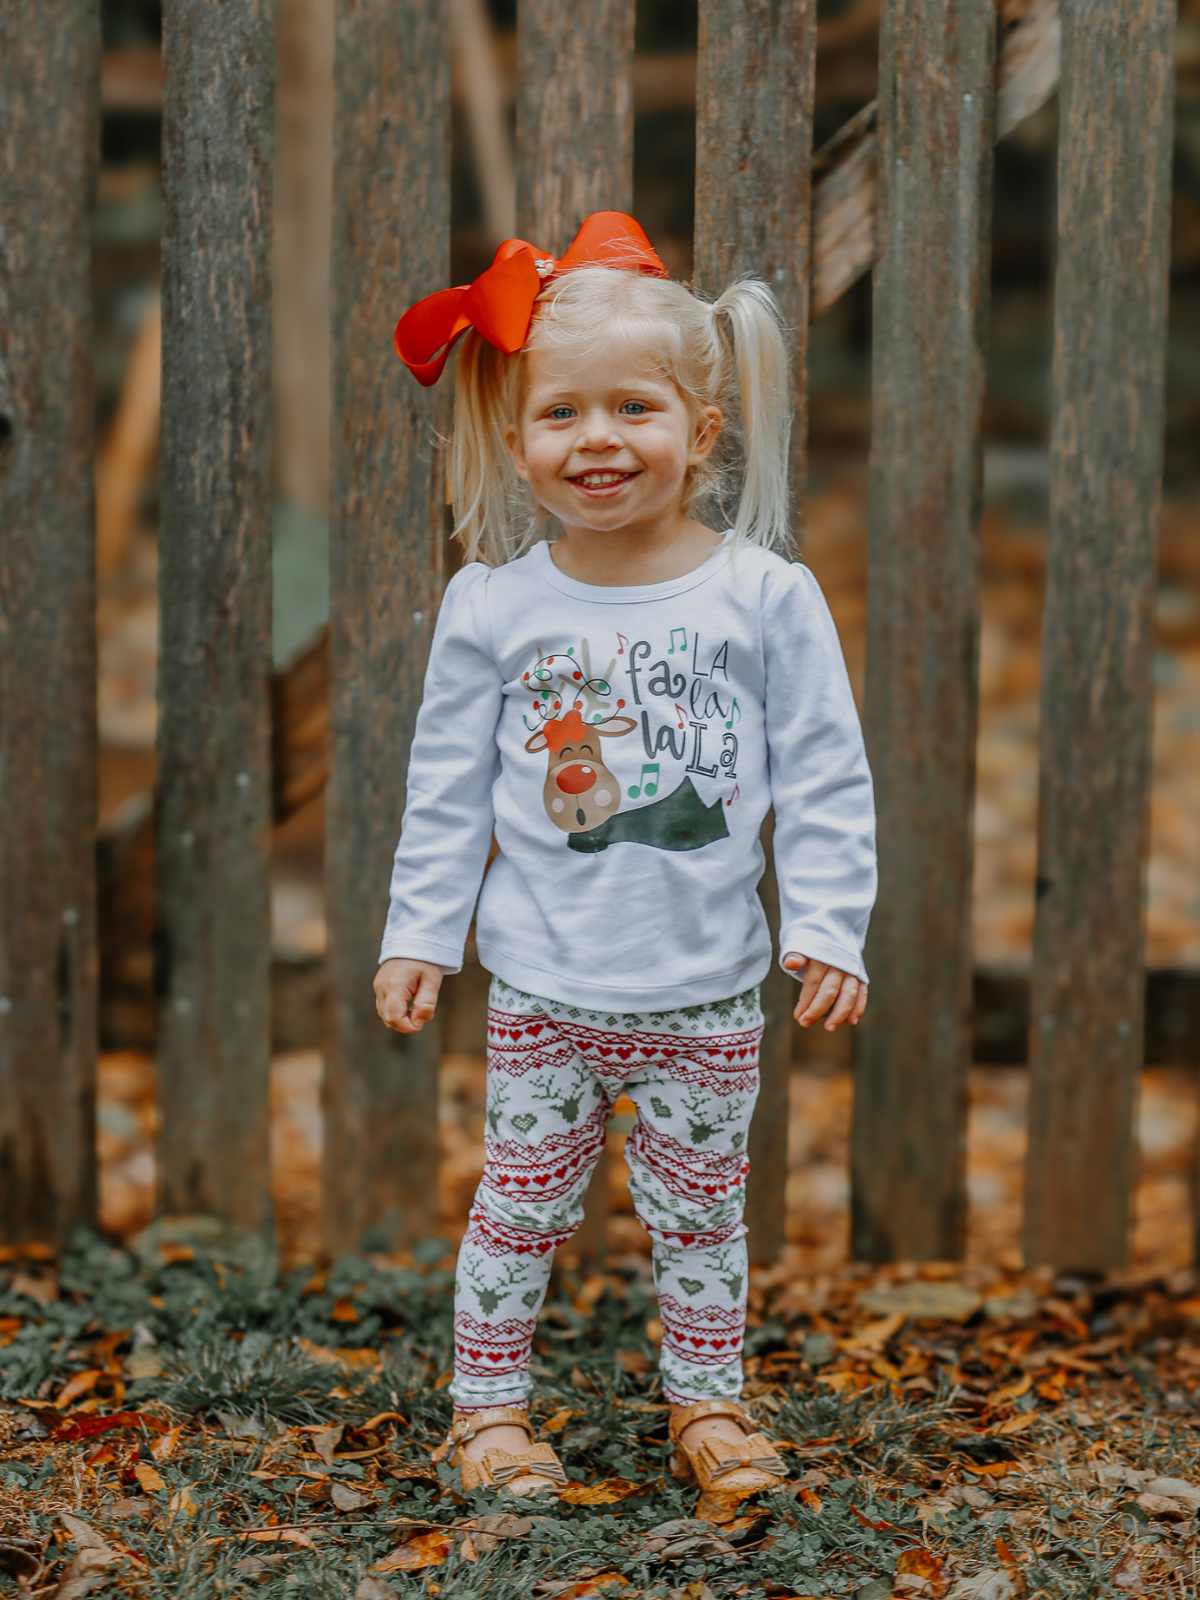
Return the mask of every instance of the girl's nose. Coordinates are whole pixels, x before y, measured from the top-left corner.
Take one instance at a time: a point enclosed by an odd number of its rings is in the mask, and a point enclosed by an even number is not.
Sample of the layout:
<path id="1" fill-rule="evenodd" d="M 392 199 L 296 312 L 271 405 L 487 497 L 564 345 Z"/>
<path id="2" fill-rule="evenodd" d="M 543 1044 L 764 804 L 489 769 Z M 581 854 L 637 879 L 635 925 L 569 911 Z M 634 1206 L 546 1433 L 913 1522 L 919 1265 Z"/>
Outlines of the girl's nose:
<path id="1" fill-rule="evenodd" d="M 600 413 L 594 416 L 585 417 L 581 424 L 581 443 L 592 448 L 602 448 L 610 445 L 619 447 L 621 441 L 617 430 L 610 416 L 606 413 Z"/>

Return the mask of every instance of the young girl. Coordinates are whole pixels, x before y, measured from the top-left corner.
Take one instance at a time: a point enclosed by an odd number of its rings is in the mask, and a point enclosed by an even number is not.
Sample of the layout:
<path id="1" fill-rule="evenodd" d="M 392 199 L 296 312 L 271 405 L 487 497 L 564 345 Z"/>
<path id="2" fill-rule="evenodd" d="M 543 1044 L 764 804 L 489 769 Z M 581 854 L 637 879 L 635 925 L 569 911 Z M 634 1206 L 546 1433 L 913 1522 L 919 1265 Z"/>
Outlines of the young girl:
<path id="1" fill-rule="evenodd" d="M 554 1251 L 577 1227 L 613 1100 L 624 1091 L 638 1108 L 627 1146 L 632 1201 L 649 1235 L 663 1330 L 660 1365 L 676 1474 L 746 1492 L 779 1483 L 785 1464 L 738 1403 L 748 1276 L 743 1207 L 771 938 L 756 887 L 765 866 L 759 831 L 770 804 L 781 909 L 780 965 L 799 979 L 798 1023 L 858 1023 L 868 1000 L 862 949 L 876 890 L 874 790 L 837 631 L 813 573 L 788 556 L 789 363 L 778 307 L 765 283 L 742 279 L 709 304 L 672 279 L 633 217 L 605 211 L 589 216 L 561 260 L 513 238 L 472 285 L 441 291 L 412 306 L 396 327 L 396 350 L 422 384 L 433 384 L 463 333 L 449 471 L 465 563 L 444 589 L 416 724 L 374 995 L 383 1022 L 411 1034 L 433 1017 L 443 974 L 460 970 L 475 898 L 478 958 L 489 973 L 485 1165 L 456 1262 L 454 1423 L 437 1456 L 453 1451 L 466 1485 L 502 1483 L 517 1492 L 559 1491 L 567 1478 L 550 1444 L 531 1445 L 529 1355 Z M 739 421 L 743 484 L 733 525 L 717 533 L 691 514 L 700 497 L 722 486 L 713 445 Z M 499 853 L 479 888 L 494 831 Z"/>

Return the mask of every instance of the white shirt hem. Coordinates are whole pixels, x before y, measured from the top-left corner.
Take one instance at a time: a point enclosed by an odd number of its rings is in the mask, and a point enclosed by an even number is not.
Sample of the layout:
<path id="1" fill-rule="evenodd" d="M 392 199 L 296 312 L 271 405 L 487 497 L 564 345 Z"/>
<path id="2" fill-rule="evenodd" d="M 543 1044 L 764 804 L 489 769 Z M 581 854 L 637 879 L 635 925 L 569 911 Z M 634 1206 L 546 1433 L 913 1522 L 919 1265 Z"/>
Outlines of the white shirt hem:
<path id="1" fill-rule="evenodd" d="M 665 985 L 602 985 L 561 970 L 548 971 L 513 958 L 507 951 L 484 942 L 476 944 L 480 965 L 506 982 L 529 993 L 590 1009 L 629 1011 L 667 1010 L 731 997 L 760 982 L 771 969 L 771 951 L 759 952 L 725 972 L 710 973 Z"/>

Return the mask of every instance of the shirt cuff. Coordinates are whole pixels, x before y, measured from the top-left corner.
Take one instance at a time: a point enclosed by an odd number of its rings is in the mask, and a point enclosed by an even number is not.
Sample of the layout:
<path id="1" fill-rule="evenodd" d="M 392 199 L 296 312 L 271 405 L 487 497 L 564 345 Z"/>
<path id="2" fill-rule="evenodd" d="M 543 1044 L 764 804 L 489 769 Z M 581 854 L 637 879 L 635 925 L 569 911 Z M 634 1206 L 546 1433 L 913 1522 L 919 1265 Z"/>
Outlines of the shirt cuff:
<path id="1" fill-rule="evenodd" d="M 801 926 L 787 931 L 780 939 L 778 964 L 783 971 L 798 981 L 802 981 L 804 974 L 784 966 L 784 957 L 790 953 L 796 953 L 830 965 L 858 978 L 865 984 L 869 984 L 869 978 L 861 957 L 858 953 L 839 946 L 821 935 L 814 935 Z"/>
<path id="2" fill-rule="evenodd" d="M 389 959 L 398 958 L 420 961 L 442 966 L 447 973 L 456 973 L 462 970 L 463 954 L 452 946 L 438 941 L 420 938 L 406 938 L 400 936 L 390 941 L 385 941 L 380 950 L 377 966 Z"/>

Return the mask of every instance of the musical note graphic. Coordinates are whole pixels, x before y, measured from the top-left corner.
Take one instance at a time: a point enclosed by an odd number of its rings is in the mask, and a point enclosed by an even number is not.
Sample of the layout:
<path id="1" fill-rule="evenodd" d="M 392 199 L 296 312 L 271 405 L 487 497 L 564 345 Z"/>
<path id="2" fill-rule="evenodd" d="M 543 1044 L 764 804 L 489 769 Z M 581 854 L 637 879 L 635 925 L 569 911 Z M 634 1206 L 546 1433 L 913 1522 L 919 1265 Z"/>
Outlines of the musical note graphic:
<path id="1" fill-rule="evenodd" d="M 686 653 L 687 645 L 686 627 L 680 626 L 671 628 L 670 639 L 670 646 L 668 651 L 668 655 L 675 653 L 676 648 L 675 639 L 676 634 L 682 634 L 682 642 L 679 648 Z"/>
<path id="2" fill-rule="evenodd" d="M 674 708 L 679 717 L 679 720 L 677 725 L 680 730 L 684 729 L 686 714 L 683 709 L 678 703 L 674 703 Z"/>
<path id="3" fill-rule="evenodd" d="M 741 714 L 738 702 L 735 695 L 732 703 L 731 712 L 731 717 L 725 721 L 724 725 L 727 729 L 731 728 L 736 720 L 740 720 Z"/>
<path id="4" fill-rule="evenodd" d="M 740 785 L 735 784 L 735 788 L 732 794 L 728 798 L 725 803 L 727 807 L 731 806 L 734 800 L 740 792 Z"/>
<path id="5" fill-rule="evenodd" d="M 653 796 L 657 791 L 660 768 L 660 764 L 656 762 L 644 762 L 642 766 L 642 770 L 639 783 L 629 787 L 628 792 L 629 796 L 635 798 L 640 797 L 644 788 L 647 796 Z"/>
<path id="6" fill-rule="evenodd" d="M 628 638 L 618 631 L 617 635 L 619 642 L 619 654 L 622 655 L 625 653 L 625 646 L 628 642 Z"/>

